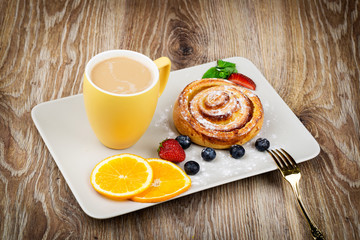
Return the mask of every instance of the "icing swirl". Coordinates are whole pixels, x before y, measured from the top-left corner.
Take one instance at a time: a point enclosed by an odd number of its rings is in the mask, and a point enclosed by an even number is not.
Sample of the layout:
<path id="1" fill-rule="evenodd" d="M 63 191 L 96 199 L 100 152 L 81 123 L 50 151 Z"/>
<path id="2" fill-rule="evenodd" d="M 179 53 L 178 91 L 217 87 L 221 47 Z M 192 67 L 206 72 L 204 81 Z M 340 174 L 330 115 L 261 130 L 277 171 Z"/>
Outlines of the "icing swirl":
<path id="1" fill-rule="evenodd" d="M 258 97 L 249 90 L 225 80 L 217 79 L 202 79 L 191 83 L 186 87 L 179 96 L 174 108 L 174 123 L 179 132 L 190 136 L 194 142 L 201 145 L 210 146 L 207 142 L 211 142 L 215 144 L 217 148 L 225 148 L 235 144 L 242 144 L 258 133 L 262 125 L 263 119 L 263 111 L 261 103 Z"/>

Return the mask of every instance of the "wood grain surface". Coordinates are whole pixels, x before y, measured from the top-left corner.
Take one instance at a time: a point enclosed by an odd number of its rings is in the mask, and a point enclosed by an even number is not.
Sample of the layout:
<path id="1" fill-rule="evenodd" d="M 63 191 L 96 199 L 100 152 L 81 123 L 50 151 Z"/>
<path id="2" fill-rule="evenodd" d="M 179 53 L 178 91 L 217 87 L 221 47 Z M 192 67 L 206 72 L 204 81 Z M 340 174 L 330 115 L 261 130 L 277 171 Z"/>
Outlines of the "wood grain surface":
<path id="1" fill-rule="evenodd" d="M 128 49 L 140 52 L 154 59 L 164 55 L 172 60 L 172 71 L 228 57 L 240 56 L 250 59 L 260 70 L 319 143 L 322 151 L 315 159 L 300 164 L 303 176 L 300 185 L 303 200 L 310 214 L 327 239 L 360 239 L 360 15 L 360 1 L 338 0 L 209 1 L 130 1 L 101 1 L 1 0 L 0 5 L 0 218 L 0 239 L 311 239 L 309 228 L 300 211 L 290 187 L 281 177 L 279 172 L 275 171 L 217 187 L 135 212 L 105 220 L 96 220 L 86 215 L 80 207 L 39 134 L 31 118 L 31 109 L 39 103 L 81 93 L 82 89 L 82 76 L 86 62 L 94 55 L 107 49 Z"/>

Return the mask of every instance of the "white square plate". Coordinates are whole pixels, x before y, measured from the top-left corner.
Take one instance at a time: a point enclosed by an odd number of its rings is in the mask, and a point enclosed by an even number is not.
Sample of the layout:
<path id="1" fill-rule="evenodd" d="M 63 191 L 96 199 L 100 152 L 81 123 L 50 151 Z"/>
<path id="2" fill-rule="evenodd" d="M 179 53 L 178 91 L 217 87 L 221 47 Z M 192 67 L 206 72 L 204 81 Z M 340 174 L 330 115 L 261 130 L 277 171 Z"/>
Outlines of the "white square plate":
<path id="1" fill-rule="evenodd" d="M 96 138 L 88 122 L 84 107 L 83 97 L 81 94 L 39 104 L 32 111 L 32 118 L 45 143 L 69 186 L 84 212 L 94 218 L 104 219 L 120 215 L 155 205 L 128 201 L 116 201 L 108 199 L 97 193 L 92 187 L 89 180 L 90 174 L 94 166 L 104 158 L 121 153 L 132 153 L 146 158 L 157 157 L 158 143 L 167 138 L 175 138 L 178 134 L 172 122 L 172 108 L 177 97 L 186 85 L 195 80 L 200 79 L 207 69 L 216 65 L 216 61 L 205 64 L 171 72 L 168 83 L 164 92 L 160 99 L 150 127 L 138 142 L 130 148 L 123 150 L 114 150 L 104 147 Z M 259 137 L 264 137 L 269 140 L 272 148 L 281 147 L 285 149 L 299 162 L 306 161 L 318 155 L 320 151 L 318 143 L 298 119 L 255 66 L 249 60 L 239 57 L 234 57 L 223 60 L 236 63 L 238 71 L 253 79 L 257 86 L 255 93 L 260 97 L 264 110 L 264 124 L 259 134 L 252 140 L 244 145 L 246 152 L 245 156 L 238 160 L 233 159 L 227 150 L 217 150 L 217 158 L 211 162 L 202 161 L 200 154 L 203 148 L 194 144 L 186 151 L 186 160 L 178 165 L 183 168 L 184 162 L 191 160 L 197 161 L 200 165 L 201 170 L 197 175 L 191 176 L 192 184 L 190 189 L 178 197 L 183 196 L 226 183 L 274 170 L 276 169 L 276 165 L 267 153 L 257 151 L 254 146 L 255 140 Z"/>

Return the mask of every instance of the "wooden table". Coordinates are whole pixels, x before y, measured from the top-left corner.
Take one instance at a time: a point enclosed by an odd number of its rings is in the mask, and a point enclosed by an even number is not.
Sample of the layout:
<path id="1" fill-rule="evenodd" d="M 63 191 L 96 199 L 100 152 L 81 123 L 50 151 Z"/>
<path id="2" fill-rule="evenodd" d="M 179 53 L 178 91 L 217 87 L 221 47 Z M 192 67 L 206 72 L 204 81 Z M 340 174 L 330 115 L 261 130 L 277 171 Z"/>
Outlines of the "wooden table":
<path id="1" fill-rule="evenodd" d="M 82 93 L 82 76 L 86 62 L 95 54 L 108 49 L 128 49 L 140 52 L 154 59 L 164 55 L 172 60 L 172 71 L 232 56 L 242 56 L 252 61 L 320 144 L 321 152 L 317 157 L 300 165 L 303 174 L 300 189 L 309 213 L 328 239 L 360 239 L 360 66 L 360 3 L 354 0 L 330 1 L 224 1 L 69 1 L 17 1 L 3 0 L 0 5 L 0 217 L 0 239 L 311 239 L 309 228 L 300 211 L 290 187 L 282 178 L 278 170 L 213 188 L 149 208 L 106 220 L 96 220 L 86 215 L 81 209 L 39 134 L 31 118 L 31 109 L 39 103 Z"/>

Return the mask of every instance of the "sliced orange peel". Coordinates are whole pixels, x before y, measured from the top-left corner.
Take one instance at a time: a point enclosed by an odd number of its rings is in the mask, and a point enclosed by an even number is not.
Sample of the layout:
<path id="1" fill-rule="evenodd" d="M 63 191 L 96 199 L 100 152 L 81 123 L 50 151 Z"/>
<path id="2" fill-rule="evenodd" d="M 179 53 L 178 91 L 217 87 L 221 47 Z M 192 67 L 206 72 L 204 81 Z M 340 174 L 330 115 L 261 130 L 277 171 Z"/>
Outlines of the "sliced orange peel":
<path id="1" fill-rule="evenodd" d="M 131 198 L 131 200 L 139 202 L 160 202 L 165 201 L 177 196 L 186 191 L 190 188 L 191 184 L 191 180 L 189 176 L 179 167 L 175 164 L 169 161 L 155 158 L 147 159 L 153 169 L 154 173 L 154 178 L 153 182 L 148 189 L 141 193 Z"/>
<path id="2" fill-rule="evenodd" d="M 123 154 L 115 155 L 105 159 L 96 165 L 91 174 L 90 181 L 95 190 L 106 197 L 117 200 L 128 199 L 146 190 L 151 184 L 153 180 L 153 171 L 149 163 L 144 158 L 131 154 Z"/>
<path id="3" fill-rule="evenodd" d="M 164 160 L 155 158 L 145 159 L 137 155 L 125 153 L 123 154 L 115 155 L 105 159 L 96 165 L 93 170 L 90 177 L 90 181 L 95 190 L 106 197 L 116 200 L 122 200 L 129 199 L 138 202 L 160 202 L 168 200 L 188 190 L 191 185 L 191 180 L 187 174 L 179 167 L 174 163 Z"/>

